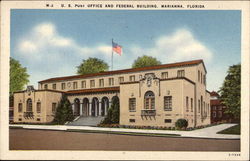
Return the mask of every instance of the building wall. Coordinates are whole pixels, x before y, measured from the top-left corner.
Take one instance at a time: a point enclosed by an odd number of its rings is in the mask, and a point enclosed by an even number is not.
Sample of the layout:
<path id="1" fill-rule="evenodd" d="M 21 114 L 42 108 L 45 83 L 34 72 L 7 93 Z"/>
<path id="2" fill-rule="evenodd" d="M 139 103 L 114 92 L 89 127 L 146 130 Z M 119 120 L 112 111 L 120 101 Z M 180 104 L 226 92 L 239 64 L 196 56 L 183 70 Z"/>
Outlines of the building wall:
<path id="1" fill-rule="evenodd" d="M 31 91 L 31 93 L 30 93 L 26 91 L 22 92 L 14 93 L 14 122 L 19 123 L 17 122 L 32 123 L 41 123 L 50 122 L 52 121 L 54 117 L 54 113 L 52 111 L 52 103 L 54 103 L 58 104 L 62 95 L 62 94 L 58 92 L 46 91 Z M 28 98 L 32 100 L 32 111 L 33 117 L 25 117 L 25 112 L 27 112 L 27 102 Z M 37 102 L 41 102 L 41 112 L 38 113 L 37 108 Z M 22 111 L 18 113 L 18 104 L 21 103 L 22 105 Z"/>

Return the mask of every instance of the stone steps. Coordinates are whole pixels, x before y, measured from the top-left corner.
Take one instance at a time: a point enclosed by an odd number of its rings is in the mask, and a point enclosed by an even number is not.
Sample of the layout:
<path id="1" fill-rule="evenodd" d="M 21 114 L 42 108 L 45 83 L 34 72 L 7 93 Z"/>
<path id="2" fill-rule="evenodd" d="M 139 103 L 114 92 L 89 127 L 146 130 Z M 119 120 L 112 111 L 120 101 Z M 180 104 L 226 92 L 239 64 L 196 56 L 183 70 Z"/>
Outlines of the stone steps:
<path id="1" fill-rule="evenodd" d="M 69 123 L 66 125 L 79 126 L 96 126 L 105 118 L 102 116 L 95 116 L 97 117 L 91 116 L 81 116 L 80 118 L 75 121 Z"/>

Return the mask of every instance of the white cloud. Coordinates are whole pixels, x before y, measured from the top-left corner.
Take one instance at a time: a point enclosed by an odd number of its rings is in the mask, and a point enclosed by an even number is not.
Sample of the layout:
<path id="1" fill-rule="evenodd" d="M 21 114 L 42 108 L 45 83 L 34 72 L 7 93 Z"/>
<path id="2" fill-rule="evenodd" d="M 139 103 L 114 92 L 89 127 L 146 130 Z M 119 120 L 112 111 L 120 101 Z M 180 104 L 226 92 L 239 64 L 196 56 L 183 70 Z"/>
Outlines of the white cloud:
<path id="1" fill-rule="evenodd" d="M 195 38 L 191 32 L 185 29 L 180 29 L 175 32 L 171 35 L 165 35 L 157 39 L 153 47 L 149 48 L 142 48 L 139 46 L 135 46 L 130 50 L 136 55 L 140 55 L 142 54 L 154 56 L 158 59 L 162 61 L 162 63 L 181 61 L 185 60 L 198 59 L 204 59 L 204 60 L 209 62 L 211 60 L 212 56 L 212 52 L 201 42 Z"/>

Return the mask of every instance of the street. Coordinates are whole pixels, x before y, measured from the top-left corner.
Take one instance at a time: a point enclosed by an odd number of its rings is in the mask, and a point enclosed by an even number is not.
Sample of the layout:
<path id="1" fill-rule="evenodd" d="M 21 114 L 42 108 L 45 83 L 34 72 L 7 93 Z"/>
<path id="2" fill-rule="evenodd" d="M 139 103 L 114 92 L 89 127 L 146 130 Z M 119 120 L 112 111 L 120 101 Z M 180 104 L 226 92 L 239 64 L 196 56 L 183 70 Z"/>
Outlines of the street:
<path id="1" fill-rule="evenodd" d="M 106 134 L 92 133 L 70 132 L 62 131 L 40 130 L 14 129 L 10 129 L 10 150 L 96 150 L 119 151 L 240 151 L 240 140 L 238 139 L 226 140 L 228 139 L 208 139 L 194 138 L 170 137 L 134 136 L 128 135 Z"/>

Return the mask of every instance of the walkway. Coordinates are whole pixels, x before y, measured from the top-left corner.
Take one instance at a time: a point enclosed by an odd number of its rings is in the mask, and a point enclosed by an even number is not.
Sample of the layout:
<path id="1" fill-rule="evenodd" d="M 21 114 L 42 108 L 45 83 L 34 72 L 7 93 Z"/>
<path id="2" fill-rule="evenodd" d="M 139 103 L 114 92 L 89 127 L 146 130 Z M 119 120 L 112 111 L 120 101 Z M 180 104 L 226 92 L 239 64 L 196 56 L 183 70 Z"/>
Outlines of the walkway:
<path id="1" fill-rule="evenodd" d="M 135 129 L 115 128 L 105 128 L 99 127 L 81 126 L 77 126 L 57 125 L 10 125 L 10 127 L 21 127 L 25 129 L 37 129 L 56 130 L 84 130 L 103 131 L 122 132 L 140 133 L 144 133 L 163 134 L 177 134 L 182 135 L 179 137 L 185 137 L 204 138 L 223 139 L 240 139 L 240 135 L 235 135 L 219 134 L 215 134 L 218 132 L 225 129 L 237 125 L 235 124 L 219 124 L 221 125 L 216 125 L 214 126 L 196 130 L 190 131 L 184 131 L 164 130 L 153 130 Z"/>

